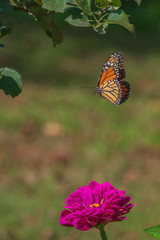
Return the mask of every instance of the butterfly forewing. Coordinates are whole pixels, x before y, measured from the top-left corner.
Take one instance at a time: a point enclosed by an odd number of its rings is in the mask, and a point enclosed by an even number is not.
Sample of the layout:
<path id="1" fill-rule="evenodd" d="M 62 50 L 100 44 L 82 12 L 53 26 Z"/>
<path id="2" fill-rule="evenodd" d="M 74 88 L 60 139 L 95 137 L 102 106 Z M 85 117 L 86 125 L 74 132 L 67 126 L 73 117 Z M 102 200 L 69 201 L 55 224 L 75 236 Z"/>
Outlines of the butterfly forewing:
<path id="1" fill-rule="evenodd" d="M 116 53 L 115 53 L 111 55 L 110 55 L 109 59 L 106 61 L 104 65 L 100 74 L 99 80 L 98 82 L 98 86 L 99 86 L 105 82 L 111 80 L 118 79 L 119 74 L 118 65 L 118 57 Z"/>

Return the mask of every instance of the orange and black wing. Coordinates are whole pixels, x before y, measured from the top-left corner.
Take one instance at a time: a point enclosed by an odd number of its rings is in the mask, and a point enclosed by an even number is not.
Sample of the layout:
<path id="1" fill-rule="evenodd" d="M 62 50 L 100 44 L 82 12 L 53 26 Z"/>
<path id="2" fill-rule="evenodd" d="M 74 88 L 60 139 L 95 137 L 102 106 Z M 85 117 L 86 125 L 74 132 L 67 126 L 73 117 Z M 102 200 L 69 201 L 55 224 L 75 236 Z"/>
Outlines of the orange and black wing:
<path id="1" fill-rule="evenodd" d="M 119 76 L 119 70 L 118 65 L 119 59 L 117 53 L 115 53 L 111 55 L 110 56 L 106 62 L 105 63 L 100 74 L 99 80 L 98 83 L 98 87 L 99 87 L 105 82 L 112 80 L 117 80 Z"/>
<path id="2" fill-rule="evenodd" d="M 103 97 L 107 99 L 115 105 L 119 105 L 121 100 L 122 94 L 120 83 L 118 80 L 111 80 L 107 81 L 100 85 L 101 95 Z"/>
<path id="3" fill-rule="evenodd" d="M 120 84 L 121 90 L 122 92 L 121 99 L 119 104 L 121 104 L 125 102 L 129 97 L 131 93 L 131 88 L 129 83 L 125 81 L 121 81 L 119 82 Z"/>
<path id="4" fill-rule="evenodd" d="M 95 88 L 95 91 L 103 97 L 107 99 L 111 102 L 116 105 L 119 105 L 123 103 L 127 100 L 131 93 L 131 88 L 129 83 L 124 81 L 120 81 L 125 77 L 124 64 L 124 58 L 122 52 L 118 52 L 111 55 L 105 63 L 100 74 L 100 75 L 97 88 Z"/>
<path id="5" fill-rule="evenodd" d="M 126 74 L 125 76 L 124 63 L 124 58 L 122 52 L 118 52 L 117 54 L 118 58 L 118 65 L 119 73 L 118 80 L 123 80 L 121 79 L 125 78 Z"/>

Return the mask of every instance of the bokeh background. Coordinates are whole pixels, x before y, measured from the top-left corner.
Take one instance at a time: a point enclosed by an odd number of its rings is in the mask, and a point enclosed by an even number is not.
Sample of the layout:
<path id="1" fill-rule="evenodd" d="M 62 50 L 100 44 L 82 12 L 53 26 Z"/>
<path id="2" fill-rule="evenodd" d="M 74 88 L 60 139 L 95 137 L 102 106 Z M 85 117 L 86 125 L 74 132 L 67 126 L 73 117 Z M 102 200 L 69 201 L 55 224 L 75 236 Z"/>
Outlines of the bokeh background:
<path id="1" fill-rule="evenodd" d="M 1 40 L 5 47 L 0 49 L 0 66 L 14 67 L 20 72 L 23 78 L 23 92 L 14 99 L 0 92 L 0 235 L 1 240 L 82 240 L 100 239 L 97 230 L 83 232 L 70 228 L 59 226 L 59 216 L 63 208 L 65 198 L 79 187 L 88 184 L 92 179 L 102 183 L 106 181 L 130 195 L 135 206 L 125 222 L 113 223 L 106 227 L 109 239 L 132 240 L 152 239 L 143 232 L 143 228 L 160 223 L 159 207 L 160 189 L 160 76 L 160 45 L 160 20 L 159 15 L 160 1 L 143 0 L 139 8 L 136 4 L 128 8 L 136 30 L 135 36 L 119 26 L 110 26 L 106 35 L 100 35 L 87 28 L 75 28 L 63 23 L 62 16 L 58 16 L 57 21 L 61 26 L 64 37 L 64 42 L 54 49 L 52 44 L 38 24 L 22 14 L 8 16 L 16 23 L 12 34 Z M 92 89 L 82 87 L 96 86 L 101 69 L 108 56 L 112 53 L 120 50 L 124 52 L 126 79 L 132 85 L 132 95 L 126 103 L 116 107 L 106 100 L 93 93 Z"/>

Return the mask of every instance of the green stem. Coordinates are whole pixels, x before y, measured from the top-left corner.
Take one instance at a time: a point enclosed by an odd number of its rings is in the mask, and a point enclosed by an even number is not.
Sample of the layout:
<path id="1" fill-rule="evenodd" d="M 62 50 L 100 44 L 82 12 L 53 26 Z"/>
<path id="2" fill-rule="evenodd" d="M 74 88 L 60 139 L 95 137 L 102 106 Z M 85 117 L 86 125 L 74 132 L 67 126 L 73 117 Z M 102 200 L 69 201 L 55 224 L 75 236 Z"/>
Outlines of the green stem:
<path id="1" fill-rule="evenodd" d="M 107 240 L 107 236 L 105 230 L 104 231 L 104 226 L 100 226 L 102 227 L 100 229 L 99 227 L 100 233 L 102 240 Z"/>
<path id="2" fill-rule="evenodd" d="M 99 20 L 100 21 L 106 16 L 110 14 L 108 13 L 104 14 Z"/>
<path id="3" fill-rule="evenodd" d="M 95 21 L 98 22 L 98 21 L 93 12 L 92 11 L 92 15 Z"/>

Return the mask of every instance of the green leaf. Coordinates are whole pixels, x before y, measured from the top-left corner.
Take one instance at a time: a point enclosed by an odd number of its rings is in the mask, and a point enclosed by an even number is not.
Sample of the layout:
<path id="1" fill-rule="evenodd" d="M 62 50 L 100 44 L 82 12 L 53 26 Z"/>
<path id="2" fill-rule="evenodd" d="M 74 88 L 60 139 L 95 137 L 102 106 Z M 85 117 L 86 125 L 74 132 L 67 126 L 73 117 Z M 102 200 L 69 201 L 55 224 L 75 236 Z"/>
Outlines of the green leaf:
<path id="1" fill-rule="evenodd" d="M 78 19 L 82 17 L 82 10 L 77 7 L 72 7 L 68 6 L 70 7 L 65 8 L 65 11 L 63 15 L 65 16 L 65 18 L 71 15 L 72 15 L 75 20 L 77 18 Z"/>
<path id="2" fill-rule="evenodd" d="M 115 7 L 120 8 L 121 6 L 121 1 L 119 0 L 112 0 L 112 5 Z"/>
<path id="3" fill-rule="evenodd" d="M 119 0 L 96 0 L 95 3 L 97 7 L 101 9 L 105 8 L 109 6 L 111 6 L 111 10 L 113 11 L 113 7 L 115 9 L 116 8 L 117 10 L 120 6 L 121 8 L 121 1 Z"/>
<path id="4" fill-rule="evenodd" d="M 63 41 L 63 37 L 61 32 L 57 25 L 53 21 L 52 16 L 48 16 L 48 17 L 44 15 L 45 16 L 40 16 L 42 15 L 38 16 L 37 17 L 39 23 L 46 33 L 52 40 L 54 47 L 56 47 L 56 45 L 61 43 Z"/>
<path id="5" fill-rule="evenodd" d="M 144 231 L 152 236 L 157 237 L 155 238 L 160 238 L 160 225 L 155 225 L 157 226 L 153 226 L 149 228 L 145 229 L 144 230 Z"/>
<path id="6" fill-rule="evenodd" d="M 3 13 L 11 10 L 12 8 L 12 6 L 10 5 L 8 0 L 0 0 L 0 13 Z"/>
<path id="7" fill-rule="evenodd" d="M 42 0 L 42 7 L 50 11 L 55 10 L 53 11 L 59 12 L 63 12 L 65 7 L 66 7 L 66 0 Z"/>
<path id="8" fill-rule="evenodd" d="M 22 88 L 22 79 L 20 74 L 14 69 L 9 68 L 5 67 L 0 69 L 0 89 L 4 90 L 5 94 L 7 95 L 11 95 L 13 97 L 18 96 L 20 92 L 21 94 Z"/>
<path id="9" fill-rule="evenodd" d="M 47 29 L 46 33 L 52 40 L 54 47 L 59 44 L 62 43 L 63 39 L 62 33 L 61 32 L 59 28 L 56 23 L 52 23 L 52 24 L 48 30 Z"/>
<path id="10" fill-rule="evenodd" d="M 68 0 L 67 3 L 76 4 L 77 4 L 76 0 Z"/>
<path id="11" fill-rule="evenodd" d="M 130 24 L 128 17 L 124 11 L 120 10 L 118 10 L 118 11 L 110 13 L 108 17 L 108 20 L 109 24 L 117 24 L 122 26 L 129 30 L 129 31 L 134 32 L 134 29 L 133 24 Z"/>
<path id="12" fill-rule="evenodd" d="M 80 8 L 88 15 L 92 15 L 91 6 L 92 0 L 77 0 L 77 3 Z"/>
<path id="13" fill-rule="evenodd" d="M 3 26 L 0 22 L 0 38 L 6 35 L 11 34 L 12 28 L 12 26 L 10 24 L 5 26 Z"/>
<path id="14" fill-rule="evenodd" d="M 134 0 L 136 1 L 139 6 L 141 2 L 141 0 Z"/>
<path id="15" fill-rule="evenodd" d="M 33 2 L 41 6 L 41 2 L 42 4 L 41 0 L 33 0 Z"/>
<path id="16" fill-rule="evenodd" d="M 102 9 L 108 6 L 110 2 L 109 0 L 95 0 L 95 4 L 98 8 Z"/>
<path id="17" fill-rule="evenodd" d="M 66 16 L 65 21 L 74 26 L 82 27 L 86 27 L 90 26 L 88 24 L 88 16 L 80 9 L 76 7 L 71 7 L 65 10 L 65 14 Z"/>
<path id="18" fill-rule="evenodd" d="M 88 23 L 83 21 L 83 19 L 74 19 L 72 18 L 74 17 L 70 16 L 66 18 L 65 21 L 74 26 L 83 27 L 88 27 Z"/>

